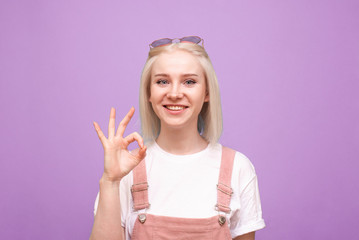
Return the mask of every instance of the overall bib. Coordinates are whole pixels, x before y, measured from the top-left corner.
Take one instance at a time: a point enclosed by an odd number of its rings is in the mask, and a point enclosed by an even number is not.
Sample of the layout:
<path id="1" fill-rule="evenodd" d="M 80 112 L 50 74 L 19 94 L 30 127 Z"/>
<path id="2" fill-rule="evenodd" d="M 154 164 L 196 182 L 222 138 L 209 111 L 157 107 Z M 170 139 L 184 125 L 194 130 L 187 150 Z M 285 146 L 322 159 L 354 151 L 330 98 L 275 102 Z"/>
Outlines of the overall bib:
<path id="1" fill-rule="evenodd" d="M 208 218 L 185 218 L 160 216 L 144 213 L 140 213 L 134 225 L 131 239 L 134 240 L 195 240 L 232 240 L 226 216 L 222 214 Z M 222 147 L 222 153 L 219 177 L 217 188 L 217 203 L 215 206 L 216 210 L 226 213 L 230 213 L 231 209 L 229 207 L 232 193 L 231 180 L 233 166 L 235 151 L 226 147 Z M 133 184 L 131 189 L 133 200 L 133 207 L 136 211 L 150 207 L 148 200 L 148 186 L 145 161 L 142 161 L 133 171 Z"/>

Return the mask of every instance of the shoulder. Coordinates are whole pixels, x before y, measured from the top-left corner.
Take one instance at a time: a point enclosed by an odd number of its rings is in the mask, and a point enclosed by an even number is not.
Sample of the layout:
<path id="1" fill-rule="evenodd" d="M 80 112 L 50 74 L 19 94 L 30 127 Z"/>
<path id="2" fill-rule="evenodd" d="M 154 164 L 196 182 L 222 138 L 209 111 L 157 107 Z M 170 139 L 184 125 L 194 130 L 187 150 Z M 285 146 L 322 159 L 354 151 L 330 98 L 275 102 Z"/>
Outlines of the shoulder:
<path id="1" fill-rule="evenodd" d="M 244 154 L 243 153 L 231 148 L 227 147 L 228 148 L 232 150 L 235 153 L 234 158 L 234 167 L 233 165 L 234 171 L 240 171 L 244 172 L 255 173 L 255 169 L 254 166 L 248 157 Z M 222 146 L 222 148 L 227 146 L 220 145 Z"/>
<path id="2" fill-rule="evenodd" d="M 243 153 L 233 149 L 231 149 L 235 152 L 234 159 L 232 174 L 232 185 L 241 192 L 242 192 L 247 185 L 251 182 L 256 179 L 256 175 L 255 168 L 250 159 L 244 154 Z"/>
<path id="3" fill-rule="evenodd" d="M 247 173 L 248 174 L 255 175 L 255 167 L 247 156 L 240 152 L 236 151 L 234 162 L 234 166 L 235 165 L 237 170 L 243 174 Z"/>

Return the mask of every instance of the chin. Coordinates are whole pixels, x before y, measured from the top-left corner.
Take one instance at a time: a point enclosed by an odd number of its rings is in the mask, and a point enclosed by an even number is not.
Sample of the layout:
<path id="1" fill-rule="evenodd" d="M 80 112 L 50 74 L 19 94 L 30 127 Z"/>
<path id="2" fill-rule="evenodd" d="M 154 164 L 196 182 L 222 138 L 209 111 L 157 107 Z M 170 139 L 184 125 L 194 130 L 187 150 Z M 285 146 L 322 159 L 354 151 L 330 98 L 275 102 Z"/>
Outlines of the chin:
<path id="1" fill-rule="evenodd" d="M 166 128 L 176 130 L 186 129 L 190 129 L 190 126 L 193 124 L 192 121 L 188 120 L 183 121 L 179 120 L 169 121 L 161 121 L 161 126 L 166 126 Z M 195 126 L 197 126 L 197 121 L 196 124 Z"/>
<path id="2" fill-rule="evenodd" d="M 164 124 L 163 125 L 164 125 L 169 129 L 173 129 L 177 130 L 185 128 L 186 124 L 182 123 L 166 123 Z M 162 123 L 161 125 L 162 126 Z"/>

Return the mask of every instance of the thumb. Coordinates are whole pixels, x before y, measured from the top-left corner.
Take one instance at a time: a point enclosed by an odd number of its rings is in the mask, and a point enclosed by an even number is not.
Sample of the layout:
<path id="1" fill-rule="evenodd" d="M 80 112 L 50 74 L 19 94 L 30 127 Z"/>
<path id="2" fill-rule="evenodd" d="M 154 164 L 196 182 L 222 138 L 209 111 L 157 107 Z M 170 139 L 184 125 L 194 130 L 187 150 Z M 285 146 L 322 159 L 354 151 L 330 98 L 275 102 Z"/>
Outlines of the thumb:
<path id="1" fill-rule="evenodd" d="M 147 148 L 146 146 L 143 146 L 139 151 L 138 155 L 139 153 L 139 157 L 141 160 L 145 158 L 146 154 Z"/>
<path id="2" fill-rule="evenodd" d="M 140 161 L 144 159 L 146 155 L 146 153 L 147 147 L 145 146 L 141 147 L 143 148 L 138 148 L 132 151 L 131 152 L 131 153 L 134 157 Z"/>

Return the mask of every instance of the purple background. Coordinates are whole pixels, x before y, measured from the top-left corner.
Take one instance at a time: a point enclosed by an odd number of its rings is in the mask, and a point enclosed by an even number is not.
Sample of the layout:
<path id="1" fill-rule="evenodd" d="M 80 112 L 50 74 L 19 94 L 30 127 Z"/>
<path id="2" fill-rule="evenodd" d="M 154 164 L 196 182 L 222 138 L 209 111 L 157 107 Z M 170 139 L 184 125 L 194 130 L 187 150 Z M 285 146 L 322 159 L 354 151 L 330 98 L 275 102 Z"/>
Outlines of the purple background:
<path id="1" fill-rule="evenodd" d="M 0 109 L 1 113 L 0 176 L 1 187 L 0 210 L 0 239 L 88 239 L 93 223 L 93 206 L 103 168 L 103 150 L 91 121 L 97 121 L 106 133 L 110 106 L 116 107 L 118 120 L 133 106 L 138 109 L 139 78 L 149 50 L 148 44 L 157 38 L 199 35 L 205 39 L 205 46 L 212 60 L 219 79 L 222 96 L 224 127 L 221 143 L 242 152 L 249 157 L 255 166 L 259 179 L 263 213 L 267 228 L 257 232 L 257 239 L 289 239 L 293 240 L 312 239 L 356 239 L 359 213 L 358 182 L 357 174 L 359 149 L 358 105 L 359 55 L 359 1 L 332 1 L 295 0 L 261 1 L 245 0 L 231 1 L 93 1 L 54 1 L 42 0 L 24 1 L 10 0 L 0 2 Z M 139 116 L 137 111 L 126 133 L 140 130 Z"/>

